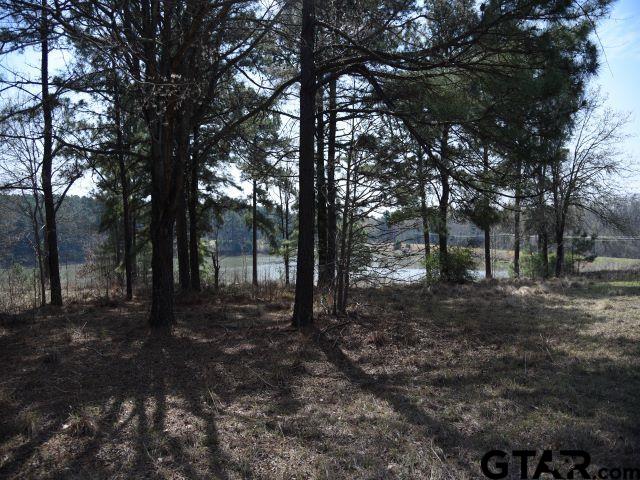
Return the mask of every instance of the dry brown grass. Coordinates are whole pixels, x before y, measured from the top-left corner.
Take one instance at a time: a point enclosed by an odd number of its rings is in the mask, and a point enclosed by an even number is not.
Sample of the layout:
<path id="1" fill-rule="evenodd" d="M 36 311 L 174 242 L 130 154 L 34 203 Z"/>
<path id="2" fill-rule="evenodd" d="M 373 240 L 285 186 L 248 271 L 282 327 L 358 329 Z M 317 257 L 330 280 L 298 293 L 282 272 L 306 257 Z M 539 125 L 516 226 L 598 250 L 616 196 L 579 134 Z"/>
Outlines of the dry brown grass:
<path id="1" fill-rule="evenodd" d="M 605 284 L 578 280 L 541 284 L 533 282 L 496 282 L 429 289 L 392 287 L 357 291 L 349 318 L 334 319 L 322 314 L 311 334 L 303 335 L 289 328 L 290 291 L 236 289 L 224 295 L 203 294 L 178 299 L 178 321 L 171 336 L 150 335 L 145 322 L 147 306 L 143 303 L 79 304 L 0 324 L 0 347 L 4 365 L 0 379 L 0 478 L 265 478 L 369 479 L 376 478 L 480 479 L 479 460 L 491 448 L 583 448 L 591 452 L 595 463 L 606 466 L 635 465 L 640 457 L 637 398 L 640 393 L 640 287 L 633 284 Z"/>

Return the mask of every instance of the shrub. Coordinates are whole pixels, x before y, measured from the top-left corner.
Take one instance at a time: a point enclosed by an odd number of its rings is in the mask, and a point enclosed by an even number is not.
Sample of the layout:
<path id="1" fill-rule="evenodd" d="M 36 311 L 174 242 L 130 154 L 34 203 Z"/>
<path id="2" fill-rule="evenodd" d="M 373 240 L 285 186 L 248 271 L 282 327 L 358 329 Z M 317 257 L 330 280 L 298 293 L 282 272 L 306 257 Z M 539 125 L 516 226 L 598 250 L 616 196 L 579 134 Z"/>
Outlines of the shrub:
<path id="1" fill-rule="evenodd" d="M 544 277 L 544 271 L 543 254 L 532 252 L 521 256 L 520 268 L 522 276 L 533 278 L 540 278 Z M 585 263 L 592 262 L 594 257 L 584 257 L 581 255 L 571 254 L 565 255 L 564 264 L 564 272 L 569 273 L 579 273 L 580 267 Z M 556 257 L 556 253 L 549 253 L 548 258 L 548 275 L 553 276 L 555 271 Z M 513 276 L 513 265 L 511 265 L 511 276 Z"/>
<path id="2" fill-rule="evenodd" d="M 440 252 L 437 250 L 433 251 L 425 261 L 426 272 L 426 276 L 425 280 L 427 284 L 433 284 L 440 282 L 462 283 L 474 280 L 474 272 L 476 268 L 476 263 L 471 249 L 459 247 L 450 247 L 448 251 L 446 268 L 442 269 L 442 262 Z M 441 275 L 444 269 L 445 275 Z"/>
<path id="3" fill-rule="evenodd" d="M 520 265 L 520 272 L 522 276 L 533 278 L 541 278 L 545 276 L 544 268 L 543 255 L 539 253 L 531 252 L 521 256 Z M 553 274 L 556 258 L 555 254 L 549 254 L 548 259 L 548 276 Z M 513 275 L 513 264 L 510 267 L 512 277 Z"/>

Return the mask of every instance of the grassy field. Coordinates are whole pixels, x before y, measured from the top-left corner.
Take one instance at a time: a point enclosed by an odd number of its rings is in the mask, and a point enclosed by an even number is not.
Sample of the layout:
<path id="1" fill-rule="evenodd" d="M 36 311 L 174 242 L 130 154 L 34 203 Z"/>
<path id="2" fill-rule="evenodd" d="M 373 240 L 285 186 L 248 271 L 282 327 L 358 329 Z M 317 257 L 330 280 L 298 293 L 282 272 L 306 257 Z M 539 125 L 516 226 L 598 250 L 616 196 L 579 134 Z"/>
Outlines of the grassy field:
<path id="1" fill-rule="evenodd" d="M 321 313 L 313 330 L 304 334 L 289 329 L 291 292 L 263 291 L 255 301 L 242 289 L 179 299 L 178 320 L 171 336 L 151 336 L 145 324 L 147 305 L 140 302 L 103 305 L 79 304 L 20 317 L 4 317 L 0 329 L 0 346 L 4 367 L 0 376 L 0 478 L 93 478 L 349 479 L 397 478 L 480 479 L 479 458 L 490 449 L 582 448 L 590 452 L 597 466 L 640 466 L 640 283 L 578 281 L 544 283 L 506 281 L 437 288 L 401 287 L 357 291 L 350 317 L 335 319 Z"/>

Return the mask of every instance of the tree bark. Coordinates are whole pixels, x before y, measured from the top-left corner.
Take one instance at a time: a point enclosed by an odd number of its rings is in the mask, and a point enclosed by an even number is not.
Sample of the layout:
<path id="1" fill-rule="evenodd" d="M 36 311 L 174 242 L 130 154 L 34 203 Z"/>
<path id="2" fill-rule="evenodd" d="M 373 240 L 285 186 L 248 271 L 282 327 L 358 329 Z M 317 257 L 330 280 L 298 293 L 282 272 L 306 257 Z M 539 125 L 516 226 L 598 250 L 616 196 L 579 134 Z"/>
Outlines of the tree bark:
<path id="1" fill-rule="evenodd" d="M 548 226 L 545 209 L 545 189 L 546 169 L 546 165 L 541 165 L 536 171 L 538 178 L 537 186 L 538 204 L 538 227 L 539 231 L 538 238 L 538 252 L 542 259 L 542 275 L 544 279 L 548 278 L 549 274 L 548 242 L 549 238 L 548 231 Z"/>
<path id="2" fill-rule="evenodd" d="M 543 266 L 543 278 L 549 278 L 549 268 L 548 245 L 548 234 L 546 230 L 541 233 L 541 251 Z"/>
<path id="3" fill-rule="evenodd" d="M 289 202 L 288 197 L 285 204 L 285 217 L 284 224 L 285 228 L 284 231 L 285 245 L 284 254 L 285 276 L 285 284 L 288 285 L 290 284 L 290 249 L 289 242 L 290 238 L 289 227 L 289 215 L 290 217 L 289 208 Z"/>
<path id="4" fill-rule="evenodd" d="M 326 169 L 327 177 L 327 183 L 326 187 L 327 199 L 327 235 L 326 278 L 328 279 L 330 286 L 334 286 L 335 282 L 336 262 L 336 245 L 337 223 L 336 195 L 335 172 L 336 148 L 337 112 L 337 81 L 334 77 L 329 84 L 329 94 L 328 103 L 329 113 L 328 118 L 327 163 Z"/>
<path id="5" fill-rule="evenodd" d="M 176 223 L 176 242 L 178 261 L 179 282 L 181 290 L 185 291 L 190 289 L 190 276 L 189 245 L 187 229 L 186 204 L 184 184 L 179 187 L 178 197 Z"/>
<path id="6" fill-rule="evenodd" d="M 417 155 L 418 157 L 418 176 L 420 192 L 420 210 L 422 219 L 423 235 L 423 241 L 425 261 L 425 267 L 427 266 L 430 254 L 430 238 L 429 225 L 428 212 L 426 198 L 426 175 L 424 161 L 424 154 L 422 149 L 418 149 Z"/>
<path id="7" fill-rule="evenodd" d="M 152 301 L 150 323 L 152 327 L 168 327 L 174 322 L 173 275 L 173 220 L 163 216 L 160 207 L 152 203 L 152 224 L 150 234 L 152 246 L 152 258 L 151 262 L 152 274 Z"/>
<path id="8" fill-rule="evenodd" d="M 119 80 L 114 65 L 113 69 L 114 87 L 114 116 L 116 131 L 116 139 L 118 152 L 117 156 L 118 160 L 119 174 L 123 211 L 124 258 L 126 293 L 126 299 L 131 301 L 133 288 L 132 245 L 132 231 L 129 194 L 129 180 L 127 175 L 124 151 L 124 145 L 121 114 L 121 107 L 119 85 Z"/>
<path id="9" fill-rule="evenodd" d="M 346 308 L 348 304 L 348 300 L 350 285 L 350 271 L 353 248 L 353 243 L 355 215 L 355 209 L 357 198 L 358 172 L 357 163 L 353 170 L 352 191 L 351 200 L 348 195 L 345 200 L 345 202 L 350 204 L 348 211 L 348 233 L 343 273 L 344 278 L 342 287 L 340 311 L 342 314 L 346 313 Z M 347 211 L 345 207 L 345 214 Z"/>
<path id="10" fill-rule="evenodd" d="M 565 256 L 564 239 L 564 218 L 560 218 L 556 225 L 556 252 L 555 275 L 556 277 L 560 277 L 564 272 L 564 260 Z"/>
<path id="11" fill-rule="evenodd" d="M 183 173 L 180 178 L 184 179 L 178 184 L 177 196 L 176 229 L 176 242 L 178 261 L 178 267 L 179 283 L 181 291 L 186 291 L 191 288 L 189 249 L 188 228 L 187 217 L 186 184 Z M 183 169 L 187 165 L 189 146 L 189 131 L 186 127 L 186 118 L 178 118 L 177 128 L 176 159 L 175 164 L 183 165 Z"/>
<path id="12" fill-rule="evenodd" d="M 218 262 L 218 257 L 217 246 L 216 249 L 212 254 L 212 264 L 214 271 L 214 287 L 216 291 L 219 289 L 219 276 L 220 266 Z"/>
<path id="13" fill-rule="evenodd" d="M 257 181 L 253 178 L 252 187 L 252 255 L 252 286 L 257 287 L 258 283 L 257 260 L 257 191 Z"/>
<path id="14" fill-rule="evenodd" d="M 487 226 L 484 230 L 484 245 L 485 267 L 485 278 L 489 279 L 493 278 L 492 272 L 491 259 L 491 240 L 490 227 Z"/>
<path id="15" fill-rule="evenodd" d="M 189 248 L 190 270 L 191 289 L 197 292 L 201 290 L 199 240 L 198 217 L 197 206 L 198 208 L 198 183 L 199 173 L 198 142 L 198 128 L 194 128 L 191 152 L 191 162 L 189 171 L 190 175 L 189 180 L 188 210 L 189 216 Z"/>
<path id="16" fill-rule="evenodd" d="M 440 174 L 442 190 L 439 203 L 439 223 L 438 228 L 441 277 L 446 280 L 449 276 L 448 238 L 447 218 L 450 193 L 449 174 L 444 167 L 439 169 Z M 440 152 L 441 164 L 446 166 L 448 158 L 448 135 L 449 131 L 448 126 L 444 126 L 441 139 Z"/>
<path id="17" fill-rule="evenodd" d="M 137 253 L 136 230 L 136 221 L 135 210 L 130 204 L 131 212 L 131 256 L 132 272 L 132 276 L 134 279 L 138 279 L 139 272 L 137 262 Z"/>
<path id="18" fill-rule="evenodd" d="M 491 252 L 491 233 L 490 235 L 491 228 L 488 221 L 485 220 L 486 224 L 484 230 L 484 245 L 485 267 L 485 279 L 492 279 Z M 487 176 L 489 171 L 489 153 L 488 149 L 485 144 L 483 147 L 483 168 L 485 176 Z M 486 197 L 487 205 L 489 205 L 489 200 L 488 196 Z"/>
<path id="19" fill-rule="evenodd" d="M 118 222 L 114 222 L 113 227 L 113 243 L 115 262 L 115 266 L 120 265 L 122 259 L 122 255 L 120 231 L 119 227 Z M 118 273 L 117 275 L 119 283 L 122 287 L 123 281 L 122 276 Z"/>
<path id="20" fill-rule="evenodd" d="M 321 88 L 317 95 L 318 99 L 317 108 L 316 133 L 316 172 L 317 218 L 318 252 L 318 287 L 325 287 L 330 284 L 330 280 L 327 274 L 327 258 L 328 238 L 327 217 L 328 213 L 327 206 L 327 197 L 325 177 L 324 158 L 324 111 L 323 92 Z"/>
<path id="21" fill-rule="evenodd" d="M 443 279 L 447 279 L 449 275 L 448 241 L 448 231 L 447 220 L 450 191 L 449 178 L 448 173 L 442 170 L 441 173 L 441 182 L 442 190 L 439 203 L 439 215 L 438 228 L 440 265 L 441 275 Z"/>
<path id="22" fill-rule="evenodd" d="M 518 157 L 516 164 L 516 188 L 515 193 L 514 216 L 514 276 L 519 279 L 520 276 L 520 238 L 521 234 L 520 227 L 521 180 L 521 161 Z"/>
<path id="23" fill-rule="evenodd" d="M 347 264 L 347 249 L 349 217 L 349 207 L 351 195 L 351 169 L 353 153 L 353 133 L 352 131 L 351 145 L 347 157 L 346 170 L 344 203 L 343 208 L 340 241 L 340 250 L 339 261 L 337 266 L 336 293 L 334 300 L 334 314 L 340 313 L 344 313 L 344 309 L 345 305 L 344 296 L 348 265 Z"/>
<path id="24" fill-rule="evenodd" d="M 280 213 L 280 229 L 282 234 L 283 248 L 282 252 L 285 272 L 285 285 L 289 285 L 290 281 L 289 276 L 289 263 L 290 259 L 289 246 L 289 197 L 288 185 L 279 185 Z"/>
<path id="25" fill-rule="evenodd" d="M 55 205 L 53 193 L 52 180 L 53 148 L 52 103 L 49 91 L 48 73 L 49 31 L 47 0 L 42 0 L 40 32 L 41 48 L 41 73 L 42 109 L 44 125 L 43 136 L 42 181 L 43 197 L 45 212 L 45 241 L 47 245 L 48 270 L 51 294 L 50 304 L 59 306 L 63 304 L 59 266 L 59 260 Z"/>
<path id="26" fill-rule="evenodd" d="M 40 306 L 46 306 L 46 283 L 43 256 L 42 242 L 40 234 L 40 225 L 38 219 L 40 208 L 39 192 L 36 187 L 36 180 L 34 177 L 33 184 L 32 194 L 35 202 L 34 207 L 31 212 L 32 227 L 33 229 L 37 264 L 39 276 L 40 298 Z"/>
<path id="27" fill-rule="evenodd" d="M 302 19 L 300 57 L 301 84 L 300 89 L 300 128 L 299 151 L 299 233 L 296 272 L 296 287 L 294 309 L 292 324 L 297 327 L 305 327 L 311 325 L 313 321 L 314 250 L 314 153 L 315 101 L 314 20 L 314 0 L 302 0 Z"/>
<path id="28" fill-rule="evenodd" d="M 173 293 L 174 285 L 173 262 L 173 232 L 176 215 L 177 196 L 184 182 L 184 164 L 180 163 L 180 158 L 172 154 L 174 143 L 173 129 L 174 123 L 172 112 L 158 116 L 156 112 L 150 111 L 149 127 L 151 135 L 151 147 L 152 173 L 150 238 L 152 247 L 152 301 L 150 317 L 150 325 L 155 328 L 166 328 L 171 326 L 174 321 L 174 302 Z"/>

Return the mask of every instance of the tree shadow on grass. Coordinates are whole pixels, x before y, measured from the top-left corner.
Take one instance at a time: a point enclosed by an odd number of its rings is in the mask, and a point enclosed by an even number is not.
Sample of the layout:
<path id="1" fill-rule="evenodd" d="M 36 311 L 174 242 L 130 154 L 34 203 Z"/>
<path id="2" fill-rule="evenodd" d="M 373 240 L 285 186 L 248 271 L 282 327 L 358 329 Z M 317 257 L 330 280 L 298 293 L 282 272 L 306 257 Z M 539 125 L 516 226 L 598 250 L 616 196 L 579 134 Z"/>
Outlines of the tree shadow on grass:
<path id="1" fill-rule="evenodd" d="M 40 428 L 29 436 L 18 422 L 0 441 L 0 478 L 274 478 L 276 470 L 265 470 L 266 458 L 279 460 L 279 476 L 322 473 L 330 478 L 424 478 L 432 461 L 443 464 L 441 478 L 479 478 L 479 458 L 491 448 L 586 448 L 601 464 L 629 463 L 638 453 L 639 349 L 633 338 L 606 328 L 608 336 L 593 334 L 610 321 L 609 312 L 587 311 L 558 296 L 522 298 L 482 291 L 476 298 L 468 294 L 430 298 L 427 310 L 415 290 L 406 289 L 395 304 L 404 306 L 398 313 L 383 294 L 369 302 L 380 307 L 352 317 L 343 328 L 322 329 L 322 321 L 309 340 L 288 329 L 286 314 L 265 319 L 257 305 L 231 307 L 204 303 L 180 309 L 173 336 L 149 336 L 142 306 L 139 311 L 98 309 L 90 313 L 73 312 L 26 325 L 8 326 L 0 337 L 0 350 L 16 367 L 2 374 L 0 403 L 9 418 L 31 412 L 39 419 Z M 395 474 L 394 462 L 409 455 L 428 456 L 432 444 L 439 453 L 421 462 L 420 458 L 408 461 L 402 474 Z"/>
<path id="2" fill-rule="evenodd" d="M 509 450 L 519 448 L 545 449 L 582 448 L 592 452 L 594 461 L 601 465 L 630 464 L 640 455 L 640 420 L 636 401 L 640 394 L 640 345 L 630 337 L 593 334 L 612 321 L 608 312 L 598 312 L 573 300 L 582 293 L 571 290 L 568 297 L 533 295 L 528 298 L 490 292 L 477 298 L 467 294 L 426 298 L 430 309 L 423 309 L 414 293 L 394 321 L 370 315 L 358 318 L 357 324 L 342 335 L 318 334 L 320 347 L 330 361 L 354 384 L 384 401 L 409 422 L 424 427 L 424 439 L 432 439 L 444 452 L 462 452 L 456 462 L 472 478 L 479 476 L 479 462 L 484 452 L 499 447 Z M 372 332 L 367 339 L 354 338 L 355 328 Z M 393 362 L 386 352 L 404 343 L 404 353 L 396 352 Z M 395 368 L 401 365 L 407 363 L 411 368 Z"/>
<path id="3" fill-rule="evenodd" d="M 134 477 L 161 478 L 207 478 L 252 477 L 251 466 L 232 457 L 221 446 L 216 419 L 221 407 L 212 403 L 229 404 L 251 391 L 261 391 L 291 412 L 299 407 L 297 400 L 289 398 L 288 377 L 269 382 L 269 369 L 287 369 L 286 349 L 277 349 L 280 355 L 271 357 L 271 365 L 265 365 L 266 337 L 238 329 L 220 340 L 220 329 L 207 325 L 215 323 L 215 315 L 197 325 L 180 321 L 171 336 L 148 335 L 143 312 L 122 322 L 115 314 L 101 312 L 99 318 L 68 315 L 35 324 L 26 331 L 17 326 L 0 338 L 0 348 L 18 360 L 21 369 L 10 374 L 3 383 L 13 390 L 3 414 L 16 419 L 6 430 L 0 446 L 4 458 L 0 464 L 0 478 L 28 477 L 33 478 L 130 478 Z M 27 432 L 19 420 L 26 412 L 38 422 L 37 432 Z M 50 363 L 44 361 L 51 353 L 56 352 Z"/>

